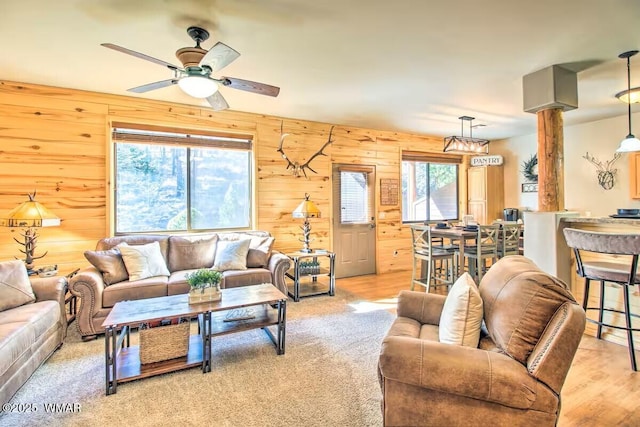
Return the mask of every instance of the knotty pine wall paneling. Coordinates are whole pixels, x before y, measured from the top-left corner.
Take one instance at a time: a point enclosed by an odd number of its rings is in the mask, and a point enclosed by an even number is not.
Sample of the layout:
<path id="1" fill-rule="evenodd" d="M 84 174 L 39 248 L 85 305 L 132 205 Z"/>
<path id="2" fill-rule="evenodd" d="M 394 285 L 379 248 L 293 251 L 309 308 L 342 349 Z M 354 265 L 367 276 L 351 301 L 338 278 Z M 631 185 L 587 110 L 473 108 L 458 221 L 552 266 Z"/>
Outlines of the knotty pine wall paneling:
<path id="1" fill-rule="evenodd" d="M 400 206 L 380 206 L 379 180 L 383 178 L 400 179 L 401 150 L 442 152 L 441 138 L 360 128 L 234 111 L 216 112 L 203 106 L 176 104 L 152 100 L 0 80 L 0 214 L 7 212 L 26 199 L 29 192 L 37 189 L 37 199 L 62 218 L 61 227 L 41 228 L 36 254 L 49 253 L 44 259 L 36 261 L 36 266 L 58 264 L 62 274 L 87 265 L 82 252 L 94 249 L 97 240 L 112 231 L 111 204 L 111 152 L 109 131 L 113 121 L 250 134 L 254 136 L 255 180 L 255 228 L 270 231 L 276 238 L 275 249 L 284 252 L 300 249 L 302 220 L 292 218 L 291 213 L 308 193 L 321 210 L 323 218 L 311 219 L 313 247 L 332 249 L 331 220 L 331 166 L 332 162 L 374 165 L 376 169 L 377 267 L 379 273 L 411 269 L 411 241 L 409 228 L 402 225 Z M 303 163 L 327 141 L 330 128 L 334 125 L 332 142 L 311 164 L 317 174 L 307 170 L 307 177 L 294 177 L 277 150 L 280 140 L 280 124 L 288 135 L 284 143 L 284 151 L 291 160 Z M 0 259 L 22 258 L 13 239 L 19 230 L 0 228 Z"/>

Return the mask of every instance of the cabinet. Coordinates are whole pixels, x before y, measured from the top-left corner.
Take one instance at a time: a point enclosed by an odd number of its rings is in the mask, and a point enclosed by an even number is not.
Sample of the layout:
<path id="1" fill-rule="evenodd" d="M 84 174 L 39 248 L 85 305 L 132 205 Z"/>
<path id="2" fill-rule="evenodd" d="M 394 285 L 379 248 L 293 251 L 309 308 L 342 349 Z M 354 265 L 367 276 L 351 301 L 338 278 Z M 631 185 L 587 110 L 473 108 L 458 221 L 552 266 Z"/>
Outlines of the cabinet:
<path id="1" fill-rule="evenodd" d="M 469 167 L 467 174 L 467 192 L 468 196 L 467 207 L 467 213 L 475 218 L 479 224 L 490 224 L 496 219 L 502 218 L 504 206 L 504 187 L 503 166 L 480 166 L 478 167 Z"/>
<path id="2" fill-rule="evenodd" d="M 630 186 L 629 184 L 630 192 L 630 198 L 635 199 L 640 199 L 640 152 L 632 152 L 628 153 L 629 157 L 629 166 Z"/>
<path id="3" fill-rule="evenodd" d="M 335 296 L 335 253 L 326 251 L 308 253 L 298 252 L 286 254 L 293 260 L 293 265 L 291 269 L 285 273 L 285 278 L 292 280 L 293 293 L 289 292 L 289 294 L 296 303 L 303 297 L 319 295 Z M 304 289 L 304 294 L 300 294 L 302 289 Z"/>

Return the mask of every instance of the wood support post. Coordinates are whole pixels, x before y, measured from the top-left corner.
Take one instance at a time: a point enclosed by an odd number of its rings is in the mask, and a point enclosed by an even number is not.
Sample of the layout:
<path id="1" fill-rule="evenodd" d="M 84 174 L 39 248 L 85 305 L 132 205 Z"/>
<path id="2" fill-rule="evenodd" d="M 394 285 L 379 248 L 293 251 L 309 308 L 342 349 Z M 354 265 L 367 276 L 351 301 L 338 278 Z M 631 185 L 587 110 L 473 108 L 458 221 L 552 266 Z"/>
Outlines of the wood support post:
<path id="1" fill-rule="evenodd" d="M 562 108 L 555 108 L 537 111 L 538 125 L 538 145 L 537 149 L 538 163 L 538 211 L 543 212 L 552 212 L 564 210 L 564 186 L 563 165 L 564 161 L 563 148 L 563 123 Z"/>

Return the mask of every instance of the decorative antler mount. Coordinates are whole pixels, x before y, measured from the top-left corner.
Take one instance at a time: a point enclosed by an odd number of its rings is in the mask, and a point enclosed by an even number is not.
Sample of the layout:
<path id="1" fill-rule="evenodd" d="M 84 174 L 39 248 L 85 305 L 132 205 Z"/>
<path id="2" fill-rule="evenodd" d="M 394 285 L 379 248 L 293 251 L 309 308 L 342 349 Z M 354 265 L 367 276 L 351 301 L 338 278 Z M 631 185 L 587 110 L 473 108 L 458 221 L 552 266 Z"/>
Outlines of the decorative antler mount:
<path id="1" fill-rule="evenodd" d="M 311 161 L 318 156 L 328 156 L 323 151 L 327 146 L 333 142 L 332 137 L 334 126 L 331 127 L 329 134 L 328 139 L 320 149 L 320 150 L 313 154 L 305 163 L 301 164 L 297 161 L 291 161 L 285 153 L 283 146 L 285 138 L 291 134 L 283 133 L 283 122 L 281 122 L 281 133 L 279 147 L 277 150 L 281 155 L 283 159 L 287 161 L 287 165 L 286 170 L 291 169 L 293 176 L 298 177 L 303 175 L 308 178 L 306 171 L 306 169 L 317 174 L 317 172 L 312 168 L 310 166 Z"/>
<path id="2" fill-rule="evenodd" d="M 606 190 L 613 188 L 615 181 L 615 176 L 618 169 L 612 169 L 613 163 L 621 157 L 621 153 L 615 153 L 613 159 L 604 163 L 601 161 L 597 160 L 594 156 L 590 156 L 588 152 L 583 157 L 591 163 L 595 165 L 598 172 L 598 182 L 601 187 Z"/>

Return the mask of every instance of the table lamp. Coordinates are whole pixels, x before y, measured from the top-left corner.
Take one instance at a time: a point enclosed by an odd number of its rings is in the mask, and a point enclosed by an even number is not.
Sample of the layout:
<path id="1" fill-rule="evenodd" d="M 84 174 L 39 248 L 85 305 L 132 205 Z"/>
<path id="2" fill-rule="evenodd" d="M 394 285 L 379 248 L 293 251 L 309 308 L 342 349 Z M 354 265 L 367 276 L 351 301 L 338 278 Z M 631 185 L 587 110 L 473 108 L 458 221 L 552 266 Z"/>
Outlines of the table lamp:
<path id="1" fill-rule="evenodd" d="M 33 267 L 34 260 L 43 258 L 47 252 L 39 256 L 35 256 L 35 250 L 38 236 L 36 228 L 43 227 L 60 226 L 60 219 L 56 215 L 52 213 L 41 204 L 35 200 L 36 191 L 32 194 L 28 194 L 29 200 L 22 203 L 0 219 L 0 226 L 11 227 L 24 227 L 23 231 L 21 235 L 25 241 L 23 242 L 14 237 L 15 241 L 25 248 L 19 250 L 26 256 L 24 260 L 29 276 L 37 273 Z"/>
<path id="2" fill-rule="evenodd" d="M 310 238 L 309 240 L 311 227 L 308 218 L 321 218 L 321 213 L 317 206 L 313 202 L 309 200 L 310 195 L 305 193 L 305 198 L 292 213 L 293 218 L 304 218 L 304 222 L 301 228 L 303 232 L 303 239 L 298 239 L 305 244 L 304 245 L 300 252 L 305 253 L 311 253 L 312 251 L 309 247 Z"/>

